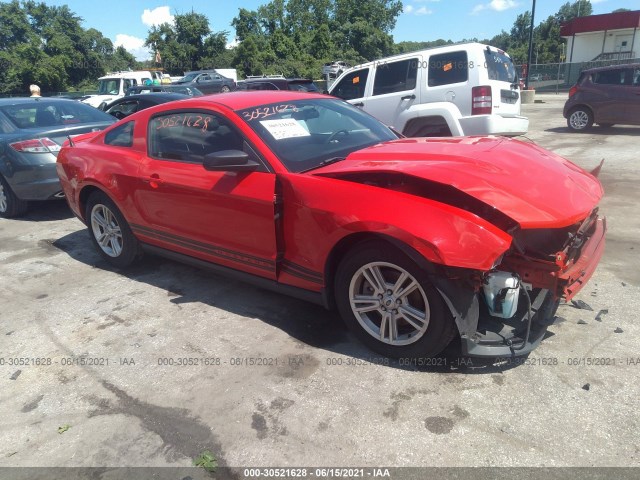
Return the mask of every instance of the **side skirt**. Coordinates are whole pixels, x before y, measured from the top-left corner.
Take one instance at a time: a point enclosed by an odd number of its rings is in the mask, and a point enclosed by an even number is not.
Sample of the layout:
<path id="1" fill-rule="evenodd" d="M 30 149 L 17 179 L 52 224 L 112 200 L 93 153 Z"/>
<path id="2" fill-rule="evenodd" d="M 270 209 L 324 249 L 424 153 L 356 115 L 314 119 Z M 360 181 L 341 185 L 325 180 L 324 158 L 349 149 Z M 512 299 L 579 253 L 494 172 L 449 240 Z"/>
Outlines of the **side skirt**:
<path id="1" fill-rule="evenodd" d="M 283 294 L 329 308 L 324 287 L 320 292 L 316 292 L 284 284 L 227 267 L 219 265 L 166 249 L 144 243 L 141 243 L 142 249 L 146 252 L 173 260 L 226 276 L 241 281 L 251 284 L 257 287 Z"/>

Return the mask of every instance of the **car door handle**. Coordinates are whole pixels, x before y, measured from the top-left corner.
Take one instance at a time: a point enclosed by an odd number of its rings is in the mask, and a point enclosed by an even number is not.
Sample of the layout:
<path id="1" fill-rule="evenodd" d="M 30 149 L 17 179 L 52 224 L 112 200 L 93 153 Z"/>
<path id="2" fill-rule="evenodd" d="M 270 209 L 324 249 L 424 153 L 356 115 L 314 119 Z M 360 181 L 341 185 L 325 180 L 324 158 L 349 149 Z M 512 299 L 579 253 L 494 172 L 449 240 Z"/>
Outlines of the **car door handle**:
<path id="1" fill-rule="evenodd" d="M 147 183 L 153 188 L 159 188 L 157 187 L 165 182 L 160 178 L 158 174 L 153 174 L 148 177 L 144 178 L 142 178 L 143 183 Z"/>
<path id="2" fill-rule="evenodd" d="M 356 103 L 351 104 L 358 107 L 364 107 L 364 103 L 362 102 L 358 102 Z"/>
<path id="3" fill-rule="evenodd" d="M 401 97 L 401 100 L 414 100 L 416 98 L 415 94 L 410 94 L 412 95 L 408 95 Z"/>

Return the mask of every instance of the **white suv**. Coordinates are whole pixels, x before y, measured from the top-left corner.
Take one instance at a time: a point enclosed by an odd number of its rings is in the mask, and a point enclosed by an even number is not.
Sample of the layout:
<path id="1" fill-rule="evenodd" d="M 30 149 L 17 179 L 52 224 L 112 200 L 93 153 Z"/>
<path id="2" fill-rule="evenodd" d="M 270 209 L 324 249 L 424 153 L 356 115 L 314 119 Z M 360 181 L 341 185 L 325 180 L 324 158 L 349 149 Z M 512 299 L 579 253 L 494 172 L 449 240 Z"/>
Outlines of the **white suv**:
<path id="1" fill-rule="evenodd" d="M 528 119 L 520 115 L 521 103 L 517 73 L 509 56 L 497 48 L 477 43 L 465 43 L 402 54 L 356 66 L 342 74 L 331 87 L 329 93 L 363 109 L 383 122 L 408 136 L 430 136 L 501 135 L 513 136 L 525 134 L 528 129 Z"/>

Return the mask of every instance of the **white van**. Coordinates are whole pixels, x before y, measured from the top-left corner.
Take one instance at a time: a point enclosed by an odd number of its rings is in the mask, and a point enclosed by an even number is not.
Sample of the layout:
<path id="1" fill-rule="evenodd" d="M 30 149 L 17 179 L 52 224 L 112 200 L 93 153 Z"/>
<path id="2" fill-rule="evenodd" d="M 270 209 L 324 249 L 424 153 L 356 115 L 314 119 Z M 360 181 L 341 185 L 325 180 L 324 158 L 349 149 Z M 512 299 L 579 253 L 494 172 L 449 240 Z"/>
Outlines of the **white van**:
<path id="1" fill-rule="evenodd" d="M 152 74 L 148 71 L 126 71 L 122 72 L 113 72 L 99 78 L 99 90 L 98 94 L 89 97 L 82 102 L 97 108 L 103 103 L 107 104 L 112 101 L 125 96 L 126 90 L 130 87 L 138 85 L 144 85 L 146 81 L 152 82 Z"/>
<path id="2" fill-rule="evenodd" d="M 478 43 L 464 43 L 406 53 L 356 66 L 342 74 L 331 87 L 329 93 L 361 108 L 406 136 L 521 135 L 528 131 L 528 118 L 521 116 L 521 103 L 517 73 L 510 57 L 503 51 L 491 46 Z"/>

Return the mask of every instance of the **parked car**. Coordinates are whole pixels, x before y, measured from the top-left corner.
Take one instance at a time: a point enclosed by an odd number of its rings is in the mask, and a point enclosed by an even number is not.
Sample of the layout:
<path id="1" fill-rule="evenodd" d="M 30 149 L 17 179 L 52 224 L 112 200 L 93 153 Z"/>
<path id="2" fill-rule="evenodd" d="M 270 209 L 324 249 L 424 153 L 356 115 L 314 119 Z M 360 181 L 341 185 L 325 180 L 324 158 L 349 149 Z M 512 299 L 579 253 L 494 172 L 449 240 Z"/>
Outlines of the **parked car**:
<path id="1" fill-rule="evenodd" d="M 27 212 L 30 201 L 46 200 L 64 197 L 55 168 L 56 157 L 63 142 L 69 137 L 102 129 L 114 122 L 113 118 L 88 105 L 68 99 L 50 98 L 13 98 L 0 99 L 0 217 L 17 217 Z"/>
<path id="2" fill-rule="evenodd" d="M 308 92 L 319 92 L 319 90 L 312 79 L 275 77 L 252 77 L 238 83 L 236 88 L 239 90 L 290 90 Z"/>
<path id="3" fill-rule="evenodd" d="M 339 76 L 345 71 L 352 67 L 350 64 L 344 61 L 335 61 L 329 62 L 324 64 L 322 70 L 322 75 L 324 76 L 329 75 L 335 77 Z"/>
<path id="4" fill-rule="evenodd" d="M 521 103 L 517 74 L 511 59 L 505 52 L 494 47 L 477 43 L 467 43 L 434 48 L 398 55 L 357 66 L 344 73 L 331 86 L 329 93 L 360 107 L 383 122 L 410 137 L 421 136 L 503 135 L 512 136 L 525 134 L 528 129 L 528 119 L 520 115 Z"/>
<path id="5" fill-rule="evenodd" d="M 202 96 L 203 94 L 201 91 L 194 87 L 178 85 L 162 84 L 163 85 L 139 86 L 131 87 L 125 92 L 125 96 L 139 94 L 163 92 L 168 93 L 178 93 L 190 96 Z"/>
<path id="6" fill-rule="evenodd" d="M 338 99 L 314 93 L 272 91 L 264 92 L 236 92 L 169 103 L 138 112 L 101 133 L 89 134 L 64 147 L 58 158 L 58 171 L 70 208 L 87 224 L 94 247 L 108 261 L 121 269 L 133 263 L 142 252 L 157 253 L 331 307 L 336 305 L 350 329 L 371 349 L 386 356 L 414 358 L 435 355 L 458 335 L 465 354 L 494 357 L 526 354 L 540 343 L 561 299 L 572 299 L 593 274 L 604 249 L 605 221 L 596 214 L 603 191 L 598 179 L 568 161 L 531 143 L 499 137 L 471 137 L 440 139 L 400 139 L 380 121 Z"/>
<path id="7" fill-rule="evenodd" d="M 229 78 L 225 77 L 214 71 L 195 71 L 193 72 L 189 72 L 179 81 L 172 83 L 174 85 L 178 85 L 194 87 L 206 94 L 217 93 L 221 92 L 225 93 L 233 90 L 237 87 L 235 81 Z"/>
<path id="8" fill-rule="evenodd" d="M 148 71 L 121 71 L 117 72 L 113 72 L 99 78 L 98 94 L 89 96 L 81 101 L 99 109 L 100 105 L 106 104 L 124 96 L 127 89 L 133 86 L 140 85 L 144 85 L 152 82 L 152 74 Z"/>
<path id="9" fill-rule="evenodd" d="M 563 113 L 569 128 L 574 131 L 584 131 L 592 127 L 594 123 L 598 124 L 602 127 L 609 127 L 615 124 L 640 125 L 640 64 L 629 64 L 596 68 L 583 71 L 575 85 L 569 90 L 569 97 L 564 106 Z"/>
<path id="10" fill-rule="evenodd" d="M 111 103 L 104 107 L 104 111 L 109 114 L 118 119 L 122 119 L 136 112 L 150 107 L 168 102 L 190 98 L 187 94 L 158 92 L 153 94 L 138 94 L 126 96 Z"/>

